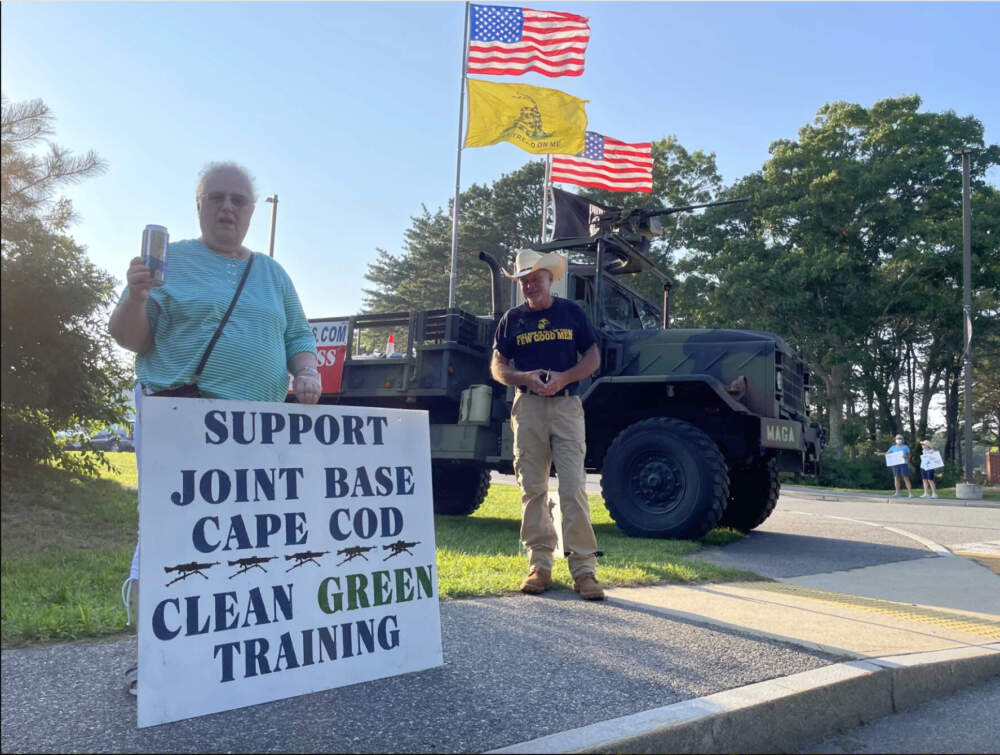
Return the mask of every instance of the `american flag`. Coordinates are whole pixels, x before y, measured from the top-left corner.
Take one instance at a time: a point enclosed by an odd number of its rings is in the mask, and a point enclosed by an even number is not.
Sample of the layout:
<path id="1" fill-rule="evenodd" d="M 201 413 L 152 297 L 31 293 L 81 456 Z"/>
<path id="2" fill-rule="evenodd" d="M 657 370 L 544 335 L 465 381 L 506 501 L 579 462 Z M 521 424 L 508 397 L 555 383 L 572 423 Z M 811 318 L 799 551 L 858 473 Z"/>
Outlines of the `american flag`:
<path id="1" fill-rule="evenodd" d="M 519 75 L 532 71 L 551 77 L 582 75 L 584 68 L 584 56 L 590 33 L 588 19 L 578 15 L 560 12 L 540 11 L 517 7 L 473 5 L 471 7 L 471 33 L 468 54 L 467 73 L 497 75 Z"/>
<path id="2" fill-rule="evenodd" d="M 605 189 L 612 191 L 652 192 L 652 172 L 653 162 L 650 142 L 630 144 L 587 130 L 584 151 L 576 155 L 552 155 L 551 181 Z"/>

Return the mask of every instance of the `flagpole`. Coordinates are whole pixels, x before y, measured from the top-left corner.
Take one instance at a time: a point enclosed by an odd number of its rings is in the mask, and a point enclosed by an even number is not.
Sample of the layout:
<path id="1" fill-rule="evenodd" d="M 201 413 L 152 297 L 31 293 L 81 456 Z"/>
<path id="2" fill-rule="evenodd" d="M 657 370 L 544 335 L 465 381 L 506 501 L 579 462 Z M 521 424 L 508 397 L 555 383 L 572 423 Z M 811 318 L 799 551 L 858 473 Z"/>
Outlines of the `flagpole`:
<path id="1" fill-rule="evenodd" d="M 461 159 L 462 155 L 463 141 L 464 101 L 466 79 L 466 67 L 469 31 L 470 1 L 465 2 L 465 18 L 463 38 L 461 72 L 460 83 L 460 100 L 458 130 L 455 191 L 453 205 L 450 270 L 448 304 L 448 309 L 456 307 L 457 265 L 458 227 L 460 191 Z"/>
<path id="2" fill-rule="evenodd" d="M 546 242 L 546 222 L 549 196 L 548 187 L 550 176 L 550 155 L 546 155 L 543 161 L 544 165 L 543 172 L 542 197 L 541 228 L 540 240 L 542 244 Z"/>

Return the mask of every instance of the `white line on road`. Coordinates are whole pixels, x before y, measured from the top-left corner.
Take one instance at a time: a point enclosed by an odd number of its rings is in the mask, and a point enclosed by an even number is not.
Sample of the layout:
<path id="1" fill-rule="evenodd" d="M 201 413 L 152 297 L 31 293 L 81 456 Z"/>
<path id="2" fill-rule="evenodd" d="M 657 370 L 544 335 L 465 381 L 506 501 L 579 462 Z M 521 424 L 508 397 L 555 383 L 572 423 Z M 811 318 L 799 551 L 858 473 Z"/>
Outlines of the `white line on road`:
<path id="1" fill-rule="evenodd" d="M 787 509 L 783 509 L 783 512 L 839 520 L 880 528 L 911 539 L 920 543 L 925 547 L 941 556 L 950 557 L 957 557 L 951 550 L 944 546 L 917 534 L 902 529 L 864 520 L 848 517 Z"/>

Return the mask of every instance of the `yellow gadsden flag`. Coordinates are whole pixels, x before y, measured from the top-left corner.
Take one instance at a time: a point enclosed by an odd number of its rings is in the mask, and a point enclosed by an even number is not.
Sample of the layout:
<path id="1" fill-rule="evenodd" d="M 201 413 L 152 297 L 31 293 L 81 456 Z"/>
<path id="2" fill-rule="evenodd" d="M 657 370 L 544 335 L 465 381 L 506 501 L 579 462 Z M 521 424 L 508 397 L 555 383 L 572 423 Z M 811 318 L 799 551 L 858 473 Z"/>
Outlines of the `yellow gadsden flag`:
<path id="1" fill-rule="evenodd" d="M 465 142 L 466 147 L 489 146 L 505 140 L 533 154 L 576 154 L 584 151 L 587 120 L 584 106 L 587 101 L 557 90 L 521 84 L 498 83 L 469 79 L 469 125 Z"/>

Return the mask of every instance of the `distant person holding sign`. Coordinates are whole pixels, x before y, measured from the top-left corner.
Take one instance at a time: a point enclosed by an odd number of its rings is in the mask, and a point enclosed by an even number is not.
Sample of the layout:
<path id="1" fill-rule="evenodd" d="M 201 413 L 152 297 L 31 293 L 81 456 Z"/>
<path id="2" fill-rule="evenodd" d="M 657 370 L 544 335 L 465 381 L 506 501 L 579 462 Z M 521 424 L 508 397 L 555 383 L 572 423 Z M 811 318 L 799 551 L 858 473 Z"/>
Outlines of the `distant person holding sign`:
<path id="1" fill-rule="evenodd" d="M 525 249 L 518 252 L 513 277 L 519 281 L 525 303 L 506 312 L 498 324 L 491 367 L 492 378 L 505 385 L 517 387 L 511 413 L 515 472 L 522 491 L 522 519 L 520 536 L 528 551 L 529 573 L 519 588 L 525 594 L 540 594 L 549 587 L 558 540 L 549 506 L 548 479 L 553 461 L 557 472 L 564 544 L 575 589 L 585 600 L 600 600 L 606 596 L 596 577 L 597 542 L 590 519 L 584 464 L 585 448 L 584 413 L 577 384 L 599 368 L 597 337 L 583 310 L 574 302 L 552 296 L 551 284 L 565 273 L 567 262 L 561 255 Z"/>
<path id="2" fill-rule="evenodd" d="M 893 471 L 894 478 L 895 492 L 892 497 L 900 497 L 900 479 L 904 480 L 908 493 L 908 497 L 912 498 L 912 487 L 909 475 L 909 468 L 910 450 L 902 435 L 898 434 L 895 438 L 895 444 L 888 449 L 884 454 L 887 466 Z"/>
<path id="3" fill-rule="evenodd" d="M 243 244 L 255 207 L 256 191 L 247 169 L 231 162 L 218 162 L 207 165 L 200 175 L 195 194 L 201 237 L 172 243 L 167 248 L 163 280 L 154 280 L 144 257 L 133 258 L 126 273 L 127 285 L 109 321 L 109 332 L 121 346 L 136 353 L 136 374 L 142 390 L 136 390 L 136 427 L 142 421 L 141 395 L 284 402 L 291 372 L 294 393 L 299 403 L 317 404 L 321 391 L 315 340 L 292 282 L 282 267 L 269 256 L 250 251 Z M 127 603 L 130 586 L 137 605 L 139 552 L 137 544 L 129 579 L 123 587 Z M 135 668 L 125 674 L 129 691 L 135 694 Z M 136 453 L 142 454 L 137 431 Z"/>
<path id="4" fill-rule="evenodd" d="M 921 440 L 922 451 L 921 460 L 921 475 L 924 491 L 920 498 L 939 498 L 936 490 L 935 475 L 935 469 L 943 465 L 939 453 L 933 449 L 930 440 Z"/>

